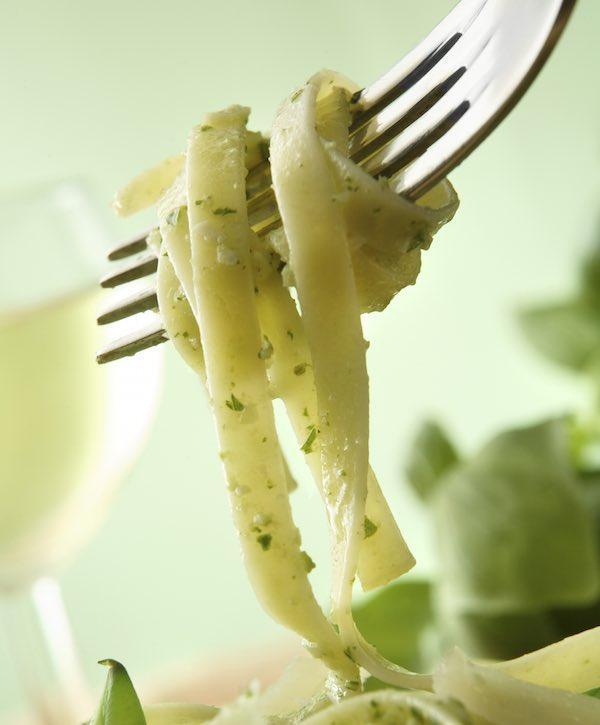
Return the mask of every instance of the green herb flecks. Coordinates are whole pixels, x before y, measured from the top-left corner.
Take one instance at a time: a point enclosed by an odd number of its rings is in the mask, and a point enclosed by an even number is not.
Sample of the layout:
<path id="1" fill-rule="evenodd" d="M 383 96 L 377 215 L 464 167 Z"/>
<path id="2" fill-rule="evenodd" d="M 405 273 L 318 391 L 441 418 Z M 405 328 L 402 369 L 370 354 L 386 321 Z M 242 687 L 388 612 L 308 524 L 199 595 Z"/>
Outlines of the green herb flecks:
<path id="1" fill-rule="evenodd" d="M 425 723 L 425 719 L 424 716 L 421 711 L 419 711 L 416 707 L 412 706 L 410 708 L 410 712 L 413 720 L 417 723 Z"/>
<path id="2" fill-rule="evenodd" d="M 303 375 L 306 371 L 307 365 L 308 364 L 304 362 L 294 366 L 293 371 L 296 376 L 298 376 Z"/>
<path id="3" fill-rule="evenodd" d="M 237 210 L 229 207 L 219 207 L 215 209 L 211 212 L 215 215 L 220 216 L 224 216 L 237 213 Z"/>
<path id="4" fill-rule="evenodd" d="M 305 551 L 301 551 L 301 554 L 306 572 L 309 573 L 316 567 L 315 563 L 312 559 Z"/>
<path id="5" fill-rule="evenodd" d="M 374 535 L 378 529 L 378 527 L 372 520 L 365 516 L 363 524 L 364 530 L 364 539 L 368 538 Z"/>
<path id="6" fill-rule="evenodd" d="M 294 339 L 294 334 L 291 330 L 287 330 L 286 333 L 288 337 L 292 340 Z"/>
<path id="7" fill-rule="evenodd" d="M 232 393 L 230 399 L 226 400 L 225 404 L 229 409 L 233 411 L 240 412 L 245 409 L 245 405 Z"/>
<path id="8" fill-rule="evenodd" d="M 165 219 L 166 223 L 171 226 L 176 226 L 178 222 L 181 209 L 181 207 L 178 207 L 170 212 Z"/>
<path id="9" fill-rule="evenodd" d="M 273 352 L 273 346 L 268 337 L 264 334 L 262 343 L 260 348 L 258 354 L 259 359 L 263 360 L 267 360 L 272 356 Z"/>
<path id="10" fill-rule="evenodd" d="M 421 248 L 427 245 L 430 241 L 430 237 L 425 230 L 421 229 L 415 233 L 411 242 L 409 246 L 409 251 L 416 249 Z"/>
<path id="11" fill-rule="evenodd" d="M 210 125 L 201 125 L 200 130 L 202 132 L 204 132 L 215 129 L 214 128 L 214 127 Z"/>
<path id="12" fill-rule="evenodd" d="M 313 445 L 316 439 L 318 432 L 317 428 L 314 424 L 309 426 L 308 425 L 309 433 L 305 441 L 301 447 L 302 451 L 307 454 L 311 453 L 313 450 Z"/>
<path id="13" fill-rule="evenodd" d="M 371 699 L 369 704 L 372 711 L 372 716 L 374 720 L 378 720 L 383 717 L 383 713 L 381 709 L 380 705 L 375 699 Z"/>
<path id="14" fill-rule="evenodd" d="M 301 88 L 297 90 L 291 95 L 290 100 L 292 103 L 298 100 L 302 94 L 305 88 Z"/>
<path id="15" fill-rule="evenodd" d="M 261 547 L 263 551 L 269 551 L 272 541 L 272 534 L 260 534 L 256 539 L 258 543 Z"/>

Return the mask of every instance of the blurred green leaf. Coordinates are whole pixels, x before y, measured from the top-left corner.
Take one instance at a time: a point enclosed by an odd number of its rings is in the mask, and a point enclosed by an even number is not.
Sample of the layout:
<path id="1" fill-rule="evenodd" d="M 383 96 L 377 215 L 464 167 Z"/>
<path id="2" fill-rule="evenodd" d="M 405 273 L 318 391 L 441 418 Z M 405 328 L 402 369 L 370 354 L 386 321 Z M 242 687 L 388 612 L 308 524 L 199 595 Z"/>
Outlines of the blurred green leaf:
<path id="1" fill-rule="evenodd" d="M 443 475 L 447 473 L 459 460 L 458 455 L 454 446 L 445 432 L 439 424 L 433 421 L 425 421 L 417 432 L 409 453 L 406 469 L 407 480 L 422 500 L 427 500 L 434 492 Z"/>
<path id="2" fill-rule="evenodd" d="M 473 613 L 492 616 L 540 611 L 552 607 L 582 605 L 592 602 L 600 592 L 599 561 L 593 524 L 571 466 L 565 420 L 552 420 L 532 427 L 513 430 L 497 436 L 472 459 L 450 472 L 432 502 L 441 567 L 440 598 L 444 609 L 455 614 Z"/>
<path id="3" fill-rule="evenodd" d="M 585 501 L 595 526 L 596 530 L 597 539 L 599 550 L 600 548 L 600 471 L 587 471 L 579 474 L 579 480 L 582 488 Z"/>
<path id="4" fill-rule="evenodd" d="M 584 694 L 595 698 L 600 699 L 600 687 L 597 687 L 592 689 L 585 692 Z"/>
<path id="5" fill-rule="evenodd" d="M 526 309 L 519 314 L 519 321 L 524 332 L 537 351 L 553 362 L 579 372 L 589 369 L 600 354 L 600 309 L 588 304 L 583 299 L 563 303 Z"/>
<path id="6" fill-rule="evenodd" d="M 595 248 L 583 263 L 581 271 L 581 277 L 582 293 L 585 299 L 592 305 L 600 307 L 600 243 L 597 243 Z"/>
<path id="7" fill-rule="evenodd" d="M 355 606 L 354 614 L 359 630 L 385 657 L 403 666 L 417 671 L 423 668 L 423 647 L 425 634 L 433 627 L 434 617 L 431 600 L 431 585 L 424 581 L 409 580 L 389 585 Z"/>
<path id="8" fill-rule="evenodd" d="M 138 697 L 126 669 L 118 661 L 108 659 L 99 662 L 109 668 L 105 687 L 97 713 L 89 725 L 146 725 L 146 720 Z"/>
<path id="9" fill-rule="evenodd" d="M 471 657 L 502 660 L 514 658 L 546 646 L 562 638 L 561 630 L 548 612 L 524 613 L 513 613 L 498 615 L 490 615 L 472 612 L 465 613 L 446 611 L 440 625 L 449 644 L 457 645 Z"/>

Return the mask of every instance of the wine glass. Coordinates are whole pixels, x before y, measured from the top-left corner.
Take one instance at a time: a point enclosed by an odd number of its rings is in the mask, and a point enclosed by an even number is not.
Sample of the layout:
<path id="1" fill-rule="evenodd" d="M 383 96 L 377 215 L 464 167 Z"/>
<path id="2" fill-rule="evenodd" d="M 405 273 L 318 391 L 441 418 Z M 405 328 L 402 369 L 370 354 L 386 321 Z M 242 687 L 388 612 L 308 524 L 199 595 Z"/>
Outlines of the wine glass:
<path id="1" fill-rule="evenodd" d="M 152 420 L 160 390 L 162 355 L 159 349 L 99 367 L 94 355 L 106 340 L 106 332 L 94 323 L 101 297 L 97 282 L 102 267 L 106 230 L 82 183 L 66 181 L 0 199 L 0 595 L 12 657 L 38 722 L 51 725 L 82 721 L 89 713 L 89 697 L 59 589 L 53 575 L 59 566 L 82 545 L 102 520 L 112 494 L 140 450 Z M 110 328 L 110 335 L 125 334 L 134 322 L 127 320 Z"/>

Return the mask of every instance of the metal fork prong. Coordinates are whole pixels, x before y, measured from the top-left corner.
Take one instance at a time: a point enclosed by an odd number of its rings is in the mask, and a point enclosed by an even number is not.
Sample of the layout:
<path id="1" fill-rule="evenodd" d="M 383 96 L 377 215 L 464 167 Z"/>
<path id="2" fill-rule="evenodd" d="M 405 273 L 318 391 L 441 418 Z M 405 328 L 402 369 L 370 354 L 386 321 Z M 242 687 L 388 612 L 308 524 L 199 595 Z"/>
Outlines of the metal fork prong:
<path id="1" fill-rule="evenodd" d="M 114 288 L 134 280 L 149 276 L 157 271 L 158 265 L 158 257 L 153 253 L 148 253 L 139 259 L 113 273 L 106 275 L 101 281 L 101 286 L 105 288 Z M 261 237 L 278 226 L 280 218 L 277 214 L 272 214 L 252 224 L 252 230 Z M 256 196 L 251 198 L 248 205 L 249 213 L 253 213 L 268 203 L 274 204 L 274 194 L 270 186 Z M 129 314 L 135 314 L 134 310 Z"/>
<path id="2" fill-rule="evenodd" d="M 423 153 L 456 123 L 468 109 L 472 98 L 476 94 L 488 77 L 487 71 L 493 60 L 490 56 L 490 39 L 489 35 L 482 40 L 476 57 L 472 59 L 466 72 L 457 80 L 449 91 L 432 107 L 395 137 L 388 145 L 372 156 L 364 165 L 364 169 L 372 175 L 390 177 L 414 160 L 418 155 Z"/>
<path id="3" fill-rule="evenodd" d="M 148 229 L 142 234 L 136 236 L 129 240 L 114 247 L 108 252 L 107 257 L 109 261 L 115 261 L 126 258 L 143 251 L 147 248 L 147 244 L 146 240 L 152 229 Z"/>
<path id="4" fill-rule="evenodd" d="M 117 360 L 121 358 L 133 355 L 141 351 L 155 346 L 167 341 L 169 336 L 159 320 L 151 325 L 143 329 L 131 333 L 116 340 L 98 353 L 96 359 L 99 364 L 103 364 Z"/>
<path id="5" fill-rule="evenodd" d="M 357 110 L 351 131 L 365 123 L 379 111 L 418 82 L 442 60 L 469 27 L 488 0 L 462 0 L 433 30 L 430 34 L 388 71 L 373 83 L 356 94 L 354 100 L 357 104 Z"/>
<path id="6" fill-rule="evenodd" d="M 351 129 L 354 160 L 372 175 L 393 176 L 391 189 L 413 200 L 419 198 L 465 158 L 509 112 L 532 82 L 558 39 L 575 4 L 573 0 L 462 0 L 420 45 L 376 82 L 357 95 L 358 106 Z M 98 321 L 104 324 L 157 306 L 156 292 L 149 289 L 119 303 L 101 315 Z M 116 342 L 109 350 L 112 357 L 103 357 L 102 363 L 165 341 L 166 335 L 160 326 L 151 333 L 140 332 Z M 279 226 L 281 221 L 277 209 L 252 226 L 255 233 L 262 235 Z M 117 247 L 109 258 L 118 259 L 145 248 L 145 235 L 131 242 Z M 263 205 L 274 198 L 270 186 L 249 199 L 249 209 L 265 212 Z M 262 162 L 257 169 L 265 171 L 267 162 Z"/>
<path id="7" fill-rule="evenodd" d="M 106 275 L 100 282 L 101 286 L 105 288 L 113 288 L 131 281 L 142 278 L 156 272 L 158 265 L 158 259 L 154 253 L 148 253 L 138 259 L 134 262 L 120 269 L 116 272 Z"/>
<path id="8" fill-rule="evenodd" d="M 249 198 L 247 205 L 248 214 L 251 214 L 268 202 L 272 203 L 274 199 L 274 195 L 272 187 L 269 185 Z"/>
<path id="9" fill-rule="evenodd" d="M 108 261 L 114 261 L 121 260 L 139 253 L 145 251 L 147 247 L 147 236 L 151 233 L 152 228 L 146 230 L 143 234 L 137 235 L 133 238 L 112 248 L 107 254 Z M 254 176 L 266 173 L 269 168 L 268 162 L 263 160 L 249 170 L 247 181 L 250 182 Z M 263 203 L 262 200 L 257 206 Z"/>
<path id="10" fill-rule="evenodd" d="M 356 163 L 360 163 L 378 151 L 430 109 L 447 93 L 466 71 L 466 67 L 461 66 L 429 90 L 413 93 L 412 91 L 419 90 L 418 85 L 403 95 L 391 106 L 376 114 L 367 125 L 358 130 L 350 139 L 350 156 Z"/>
<path id="11" fill-rule="evenodd" d="M 158 309 L 158 302 L 155 288 L 146 288 L 120 300 L 104 310 L 97 319 L 97 323 L 100 325 L 108 324 L 145 311 Z"/>
<path id="12" fill-rule="evenodd" d="M 555 45 L 575 5 L 575 0 L 547 0 L 543 4 L 532 0 L 522 0 L 518 3 L 505 0 L 490 0 L 482 13 L 481 22 L 486 24 L 491 37 L 484 52 L 477 60 L 477 65 L 487 61 L 487 72 L 477 81 L 465 86 L 464 98 L 469 104 L 469 109 L 444 135 L 431 144 L 394 179 L 393 187 L 396 192 L 412 199 L 419 198 L 445 176 L 473 151 L 506 116 L 530 86 Z"/>
<path id="13" fill-rule="evenodd" d="M 376 113 L 367 124 L 358 129 L 351 137 L 350 150 L 353 160 L 360 161 L 373 154 L 438 103 L 462 76 L 481 52 L 486 42 L 485 33 L 465 32 L 447 53 L 443 63 L 436 65 L 409 89 Z M 471 19 L 470 27 L 476 24 L 479 13 Z"/>

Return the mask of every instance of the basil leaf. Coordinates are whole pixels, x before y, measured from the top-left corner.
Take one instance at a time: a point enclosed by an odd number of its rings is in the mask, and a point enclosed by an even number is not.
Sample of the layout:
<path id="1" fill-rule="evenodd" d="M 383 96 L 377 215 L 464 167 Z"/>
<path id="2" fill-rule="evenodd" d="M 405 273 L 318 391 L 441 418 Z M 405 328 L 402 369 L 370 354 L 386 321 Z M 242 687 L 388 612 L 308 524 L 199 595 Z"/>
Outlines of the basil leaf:
<path id="1" fill-rule="evenodd" d="M 385 657 L 403 666 L 416 671 L 426 669 L 425 656 L 422 646 L 424 634 L 433 627 L 434 617 L 431 599 L 431 585 L 425 581 L 409 580 L 389 585 L 356 605 L 354 609 L 354 616 L 360 631 Z"/>
<path id="2" fill-rule="evenodd" d="M 457 645 L 471 657 L 477 658 L 503 660 L 511 659 L 544 647 L 563 638 L 561 631 L 549 612 L 521 613 L 512 613 L 496 615 L 490 615 L 473 612 L 460 612 L 448 611 L 439 623 L 449 644 Z"/>
<path id="3" fill-rule="evenodd" d="M 591 603 L 600 593 L 599 569 L 600 565 L 593 524 L 570 463 L 566 425 L 564 420 L 551 420 L 544 423 L 503 433 L 492 440 L 472 459 L 450 473 L 432 501 L 442 575 L 440 586 L 441 600 L 446 610 L 460 613 L 471 612 L 490 615 L 537 611 L 552 607 L 578 606 Z"/>
<path id="4" fill-rule="evenodd" d="M 585 692 L 584 694 L 588 696 L 600 699 L 600 686 L 595 688 L 594 688 Z"/>
<path id="5" fill-rule="evenodd" d="M 584 298 L 592 305 L 600 308 L 600 238 L 594 249 L 584 262 L 581 271 L 581 284 Z"/>
<path id="6" fill-rule="evenodd" d="M 138 697 L 127 672 L 123 665 L 114 660 L 108 659 L 99 662 L 109 668 L 105 687 L 97 713 L 89 725 L 146 725 L 146 720 Z"/>
<path id="7" fill-rule="evenodd" d="M 408 481 L 420 498 L 427 500 L 435 490 L 443 475 L 459 462 L 458 455 L 451 441 L 439 424 L 433 421 L 427 421 L 422 424 L 416 435 L 411 447 L 406 468 L 406 476 Z"/>
<path id="8" fill-rule="evenodd" d="M 531 343 L 540 353 L 552 362 L 576 371 L 584 371 L 593 366 L 595 361 L 600 355 L 600 307 L 596 308 L 582 300 L 575 300 L 562 303 L 523 310 L 519 316 L 520 325 Z"/>

